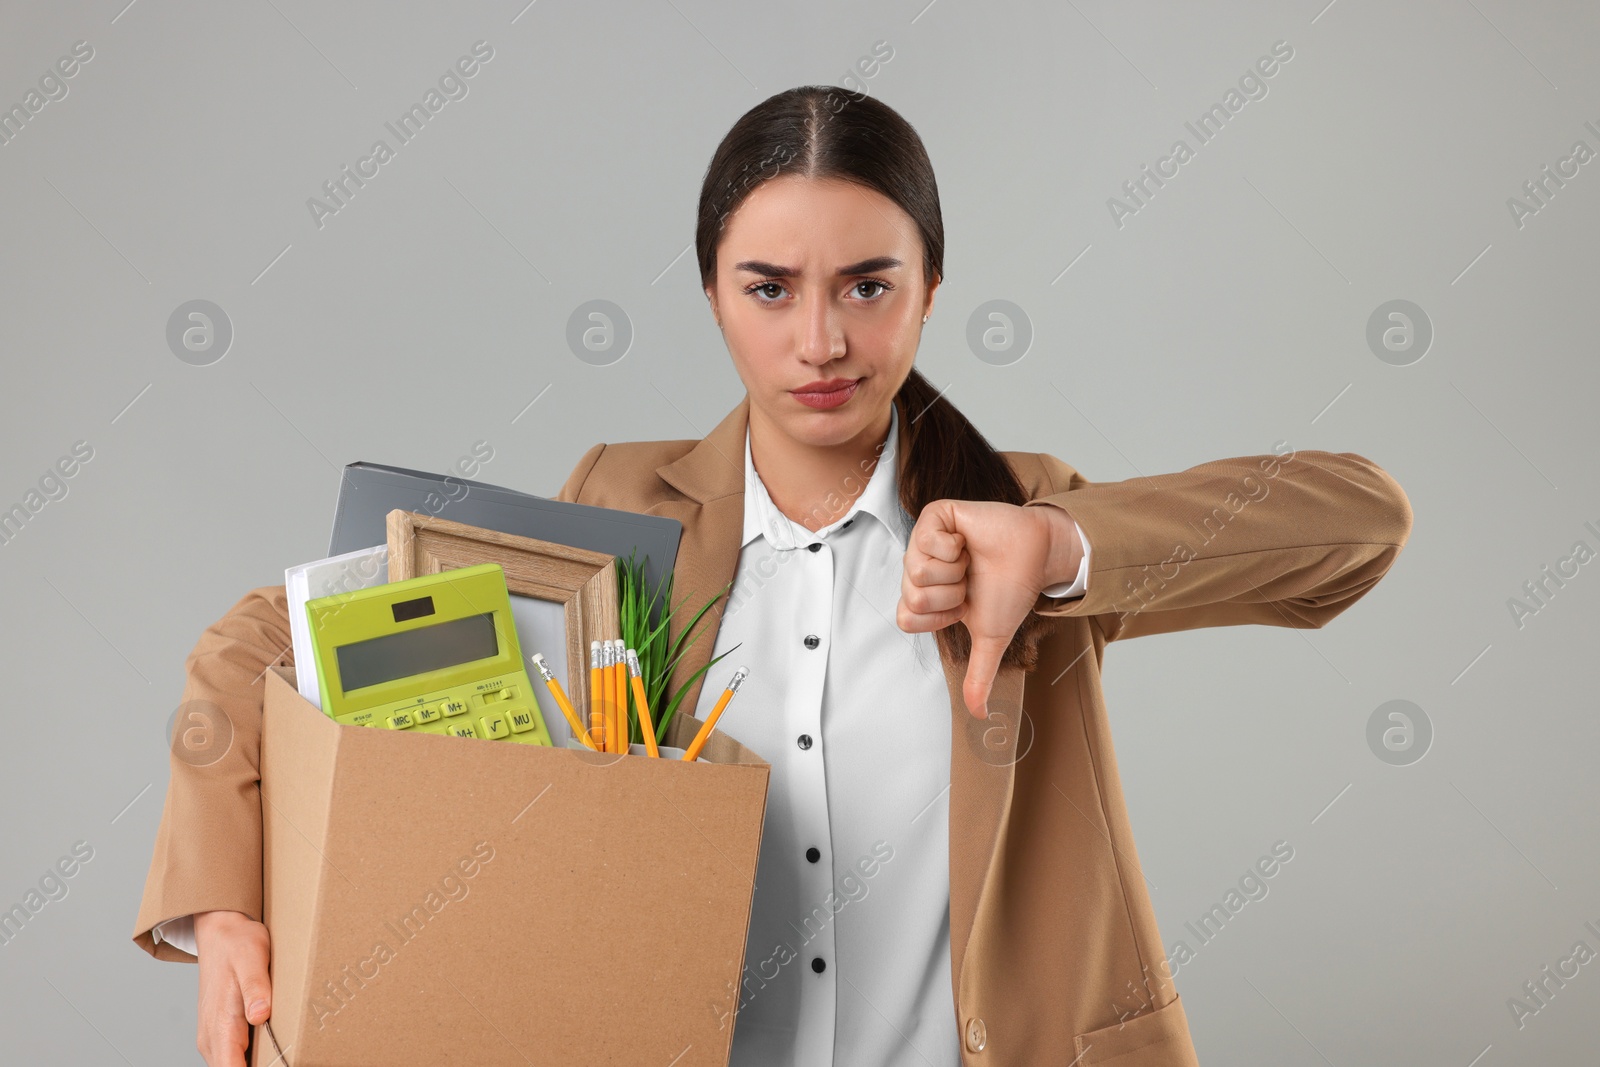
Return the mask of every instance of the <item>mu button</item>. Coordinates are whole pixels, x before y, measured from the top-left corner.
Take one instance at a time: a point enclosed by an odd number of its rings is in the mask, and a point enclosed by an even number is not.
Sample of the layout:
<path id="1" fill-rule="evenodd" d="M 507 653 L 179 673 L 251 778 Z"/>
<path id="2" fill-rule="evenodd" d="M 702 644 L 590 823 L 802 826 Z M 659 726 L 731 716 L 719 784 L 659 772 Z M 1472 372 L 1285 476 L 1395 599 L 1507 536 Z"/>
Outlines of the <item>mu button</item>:
<path id="1" fill-rule="evenodd" d="M 973 1017 L 968 1019 L 965 1031 L 966 1046 L 969 1051 L 976 1052 L 981 1051 L 985 1048 L 987 1040 L 985 1023 L 981 1017 Z"/>

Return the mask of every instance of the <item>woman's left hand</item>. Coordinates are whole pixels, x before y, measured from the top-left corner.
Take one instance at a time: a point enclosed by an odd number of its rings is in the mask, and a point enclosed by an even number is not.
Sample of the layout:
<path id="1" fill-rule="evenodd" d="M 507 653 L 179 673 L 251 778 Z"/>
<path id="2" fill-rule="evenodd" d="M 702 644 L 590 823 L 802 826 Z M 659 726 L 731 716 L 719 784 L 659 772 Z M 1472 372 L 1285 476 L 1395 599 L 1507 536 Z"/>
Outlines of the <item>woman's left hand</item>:
<path id="1" fill-rule="evenodd" d="M 959 620 L 968 628 L 972 648 L 963 689 L 965 705 L 976 718 L 987 718 L 986 702 L 1006 647 L 1037 601 L 1042 588 L 1075 575 L 1082 552 L 1074 523 L 1064 510 L 1053 506 L 1022 507 L 999 502 L 941 499 L 924 507 L 909 538 L 896 623 L 906 632 L 932 632 Z"/>

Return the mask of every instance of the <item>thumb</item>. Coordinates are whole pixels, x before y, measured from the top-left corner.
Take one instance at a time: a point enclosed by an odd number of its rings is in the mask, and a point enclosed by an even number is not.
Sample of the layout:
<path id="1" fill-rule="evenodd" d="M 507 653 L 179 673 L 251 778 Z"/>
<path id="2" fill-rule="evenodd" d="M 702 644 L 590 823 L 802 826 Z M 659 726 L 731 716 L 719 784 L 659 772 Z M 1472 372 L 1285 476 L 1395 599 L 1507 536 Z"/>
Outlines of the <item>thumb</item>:
<path id="1" fill-rule="evenodd" d="M 1007 643 L 991 638 L 973 636 L 963 690 L 964 699 L 970 714 L 982 720 L 988 717 L 987 700 L 1000 665 Z"/>
<path id="2" fill-rule="evenodd" d="M 245 1007 L 245 1019 L 252 1025 L 260 1025 L 269 1018 L 271 1011 L 271 987 L 266 973 L 260 970 L 246 968 L 238 975 L 242 1001 Z"/>

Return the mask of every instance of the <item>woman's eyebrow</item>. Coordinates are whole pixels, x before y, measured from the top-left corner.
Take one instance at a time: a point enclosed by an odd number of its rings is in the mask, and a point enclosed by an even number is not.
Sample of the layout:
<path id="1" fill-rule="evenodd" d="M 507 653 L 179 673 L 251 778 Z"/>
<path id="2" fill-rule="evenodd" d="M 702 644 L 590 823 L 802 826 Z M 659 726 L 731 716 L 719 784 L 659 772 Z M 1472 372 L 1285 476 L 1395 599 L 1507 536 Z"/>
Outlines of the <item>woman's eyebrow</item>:
<path id="1" fill-rule="evenodd" d="M 903 263 L 898 258 L 891 256 L 878 256 L 839 268 L 835 274 L 842 276 L 880 272 L 902 267 Z M 779 277 L 793 277 L 801 275 L 799 269 L 773 264 L 769 262 L 756 260 L 745 260 L 735 265 L 735 271 L 744 271 L 764 276 Z"/>

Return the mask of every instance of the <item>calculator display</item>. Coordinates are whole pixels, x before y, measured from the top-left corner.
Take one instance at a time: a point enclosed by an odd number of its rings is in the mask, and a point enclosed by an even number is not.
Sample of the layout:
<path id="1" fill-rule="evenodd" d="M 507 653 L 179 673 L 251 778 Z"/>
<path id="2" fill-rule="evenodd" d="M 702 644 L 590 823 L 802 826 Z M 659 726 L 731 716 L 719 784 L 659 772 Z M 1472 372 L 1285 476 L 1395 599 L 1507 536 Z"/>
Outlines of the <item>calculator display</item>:
<path id="1" fill-rule="evenodd" d="M 345 693 L 401 678 L 497 656 L 499 652 L 495 631 L 493 612 L 489 612 L 347 644 L 336 648 L 341 683 Z"/>

